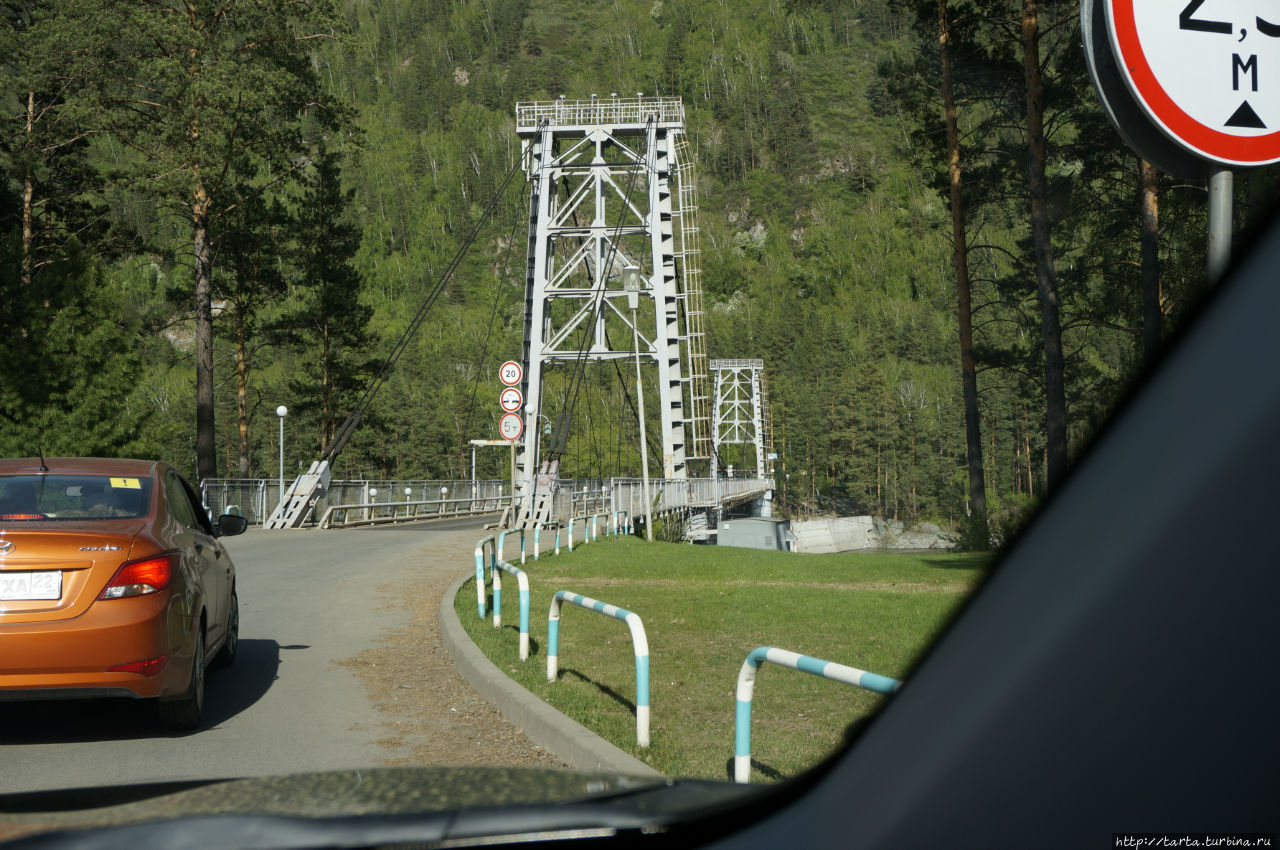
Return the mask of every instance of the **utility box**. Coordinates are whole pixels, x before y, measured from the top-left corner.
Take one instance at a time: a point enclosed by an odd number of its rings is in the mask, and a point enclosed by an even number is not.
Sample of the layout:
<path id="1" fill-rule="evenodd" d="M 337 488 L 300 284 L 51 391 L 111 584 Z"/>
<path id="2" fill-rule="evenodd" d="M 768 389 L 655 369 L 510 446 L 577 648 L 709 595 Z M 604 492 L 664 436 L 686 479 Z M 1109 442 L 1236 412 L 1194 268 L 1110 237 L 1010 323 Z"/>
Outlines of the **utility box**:
<path id="1" fill-rule="evenodd" d="M 717 545 L 783 551 L 793 551 L 792 543 L 795 539 L 790 530 L 790 523 L 789 519 L 766 517 L 744 517 L 720 521 L 717 530 Z"/>

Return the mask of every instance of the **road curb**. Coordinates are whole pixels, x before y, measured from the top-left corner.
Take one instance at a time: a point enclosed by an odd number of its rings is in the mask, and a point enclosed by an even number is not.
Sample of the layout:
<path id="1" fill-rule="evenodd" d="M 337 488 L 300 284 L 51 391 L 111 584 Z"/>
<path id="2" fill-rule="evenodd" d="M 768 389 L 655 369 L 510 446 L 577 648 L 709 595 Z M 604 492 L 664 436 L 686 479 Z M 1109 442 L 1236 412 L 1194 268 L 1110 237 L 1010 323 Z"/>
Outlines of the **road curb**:
<path id="1" fill-rule="evenodd" d="M 645 777 L 656 777 L 662 774 L 555 709 L 509 678 L 476 647 L 458 619 L 454 606 L 454 600 L 459 589 L 472 576 L 464 575 L 452 584 L 442 599 L 438 619 L 443 642 L 459 674 L 487 700 L 500 710 L 507 719 L 535 743 L 580 770 L 601 771 Z"/>

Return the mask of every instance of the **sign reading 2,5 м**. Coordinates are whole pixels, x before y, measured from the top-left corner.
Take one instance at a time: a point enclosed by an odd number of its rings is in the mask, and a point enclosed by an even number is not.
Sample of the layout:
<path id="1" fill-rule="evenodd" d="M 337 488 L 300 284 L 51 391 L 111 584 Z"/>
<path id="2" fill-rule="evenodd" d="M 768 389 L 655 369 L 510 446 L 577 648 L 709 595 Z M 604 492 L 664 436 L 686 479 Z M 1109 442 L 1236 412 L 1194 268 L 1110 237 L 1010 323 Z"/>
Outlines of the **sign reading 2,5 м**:
<path id="1" fill-rule="evenodd" d="M 1123 78 L 1143 110 L 1169 137 L 1198 156 L 1227 165 L 1256 166 L 1280 161 L 1280 4 L 1270 0 L 1106 0 L 1108 34 Z"/>

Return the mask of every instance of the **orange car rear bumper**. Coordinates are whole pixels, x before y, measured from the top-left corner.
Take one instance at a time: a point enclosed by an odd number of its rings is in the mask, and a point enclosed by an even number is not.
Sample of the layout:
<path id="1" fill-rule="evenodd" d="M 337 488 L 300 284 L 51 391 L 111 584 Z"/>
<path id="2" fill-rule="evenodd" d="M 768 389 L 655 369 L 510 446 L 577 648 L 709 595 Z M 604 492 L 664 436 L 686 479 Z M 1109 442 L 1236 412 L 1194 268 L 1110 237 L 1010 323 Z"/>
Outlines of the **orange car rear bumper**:
<path id="1" fill-rule="evenodd" d="M 159 697 L 184 692 L 189 682 L 192 646 L 186 621 L 176 601 L 166 592 L 128 599 L 96 601 L 83 615 L 67 621 L 0 625 L 0 700 L 110 696 Z M 156 675 L 148 676 L 131 672 L 108 672 L 111 667 L 168 655 L 168 662 Z"/>

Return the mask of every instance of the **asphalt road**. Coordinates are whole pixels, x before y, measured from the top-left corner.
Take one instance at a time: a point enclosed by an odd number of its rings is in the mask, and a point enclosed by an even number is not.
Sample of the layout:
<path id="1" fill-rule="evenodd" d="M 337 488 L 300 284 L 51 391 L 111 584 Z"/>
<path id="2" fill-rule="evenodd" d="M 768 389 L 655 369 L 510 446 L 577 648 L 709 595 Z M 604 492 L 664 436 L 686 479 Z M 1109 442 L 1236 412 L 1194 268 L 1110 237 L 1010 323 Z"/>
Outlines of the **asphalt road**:
<path id="1" fill-rule="evenodd" d="M 472 552 L 484 520 L 458 519 L 412 525 L 326 531 L 312 530 L 268 532 L 256 528 L 225 542 L 236 564 L 241 611 L 240 654 L 232 668 L 208 672 L 205 722 L 195 734 L 173 735 L 159 731 L 152 706 L 132 700 L 66 701 L 0 705 L 0 793 L 157 781 L 238 777 L 383 765 L 389 751 L 379 743 L 378 714 L 364 686 L 350 669 L 337 663 L 373 646 L 387 631 L 405 627 L 411 615 L 405 606 L 389 604 L 389 596 L 416 571 L 440 571 L 456 577 L 473 569 Z"/>

